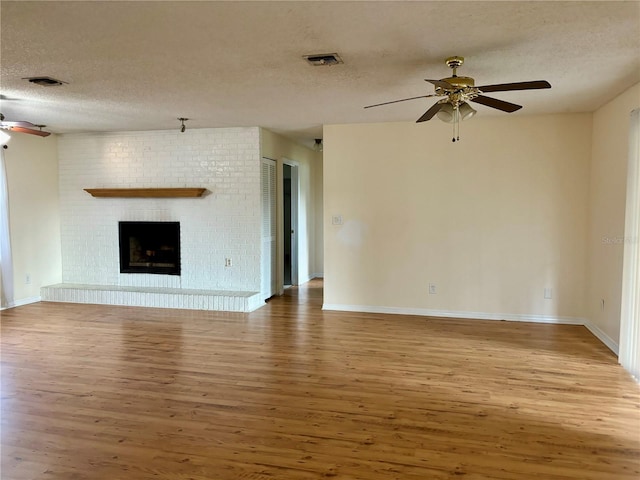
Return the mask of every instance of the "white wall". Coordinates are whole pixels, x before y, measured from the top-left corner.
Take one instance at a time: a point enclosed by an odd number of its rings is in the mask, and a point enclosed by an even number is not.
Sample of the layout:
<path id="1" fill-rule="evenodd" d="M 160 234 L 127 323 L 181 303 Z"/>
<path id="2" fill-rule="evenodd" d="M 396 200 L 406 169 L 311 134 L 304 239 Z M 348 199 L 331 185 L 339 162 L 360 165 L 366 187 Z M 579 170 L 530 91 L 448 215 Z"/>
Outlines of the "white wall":
<path id="1" fill-rule="evenodd" d="M 260 162 L 259 128 L 227 128 L 223 129 L 189 129 L 184 133 L 169 131 L 62 135 L 59 140 L 60 190 L 62 245 L 62 276 L 65 283 L 256 291 L 260 290 Z M 119 274 L 118 237 L 118 221 L 179 221 L 181 229 L 181 276 L 125 274 Z M 205 187 L 210 192 L 202 198 L 127 199 L 123 198 L 93 198 L 83 188 L 106 188 L 167 187 Z M 233 267 L 225 267 L 225 258 L 232 258 Z"/>
<path id="2" fill-rule="evenodd" d="M 635 108 L 640 107 L 640 85 L 639 83 L 596 111 L 593 116 L 592 157 L 590 180 L 590 194 L 589 215 L 590 225 L 588 245 L 589 259 L 589 280 L 586 302 L 587 315 L 590 322 L 614 343 L 619 343 L 624 231 L 630 118 L 630 112 Z"/>
<path id="3" fill-rule="evenodd" d="M 440 122 L 324 126 L 324 214 L 325 308 L 334 308 L 498 318 L 582 321 L 586 279 L 586 244 L 591 125 L 591 114 L 482 117 L 482 111 L 476 118 L 461 125 L 461 142 L 451 143 L 451 126 Z M 331 215 L 343 215 L 344 225 L 331 225 Z M 436 284 L 437 294 L 428 294 L 428 283 Z M 544 299 L 544 288 L 551 288 L 553 299 Z"/>
<path id="4" fill-rule="evenodd" d="M 282 230 L 283 210 L 282 212 L 283 196 L 282 166 L 284 161 L 293 161 L 298 165 L 299 185 L 299 215 L 303 222 L 298 227 L 299 233 L 298 237 L 299 243 L 298 257 L 299 271 L 299 283 L 303 283 L 317 275 L 322 274 L 323 266 L 315 252 L 323 246 L 322 230 L 318 231 L 316 224 L 316 218 L 322 215 L 322 154 L 306 147 L 295 143 L 280 135 L 265 129 L 261 129 L 261 155 L 276 161 L 277 175 L 278 207 L 278 232 Z M 283 285 L 283 242 L 282 235 L 278 236 L 278 284 Z"/>
<path id="5" fill-rule="evenodd" d="M 18 305 L 38 300 L 41 286 L 59 282 L 61 277 L 60 210 L 58 196 L 58 177 L 57 138 L 54 134 L 45 138 L 11 132 L 11 140 L 5 153 L 9 196 L 11 237 L 14 277 L 14 304 Z M 30 283 L 26 284 L 27 276 L 30 276 Z"/>

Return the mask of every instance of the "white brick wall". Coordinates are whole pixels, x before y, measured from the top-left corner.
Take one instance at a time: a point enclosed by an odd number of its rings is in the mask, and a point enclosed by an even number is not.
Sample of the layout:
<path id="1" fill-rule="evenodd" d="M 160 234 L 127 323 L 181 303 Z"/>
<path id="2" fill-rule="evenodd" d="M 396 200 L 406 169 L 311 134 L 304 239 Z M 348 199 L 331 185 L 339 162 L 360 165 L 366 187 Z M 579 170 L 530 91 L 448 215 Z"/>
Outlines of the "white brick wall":
<path id="1" fill-rule="evenodd" d="M 63 282 L 81 284 L 256 291 L 260 290 L 260 163 L 259 128 L 189 129 L 183 133 L 168 131 L 62 135 L 59 140 L 59 156 Z M 181 230 L 181 276 L 128 274 L 119 274 L 118 239 L 118 221 L 179 221 Z M 177 187 L 205 187 L 209 192 L 202 198 L 153 199 L 95 198 L 84 192 L 84 188 L 110 188 Z M 224 267 L 224 258 L 232 258 L 233 267 Z"/>

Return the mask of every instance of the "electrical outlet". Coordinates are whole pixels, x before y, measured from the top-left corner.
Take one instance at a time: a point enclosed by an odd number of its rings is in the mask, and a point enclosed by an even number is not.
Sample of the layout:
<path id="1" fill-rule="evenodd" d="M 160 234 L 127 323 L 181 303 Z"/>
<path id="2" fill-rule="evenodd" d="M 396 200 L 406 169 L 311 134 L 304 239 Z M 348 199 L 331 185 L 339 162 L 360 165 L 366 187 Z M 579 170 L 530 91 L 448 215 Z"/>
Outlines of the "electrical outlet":
<path id="1" fill-rule="evenodd" d="M 25 284 L 30 285 L 31 283 L 31 277 L 30 273 L 27 273 L 25 276 Z"/>
<path id="2" fill-rule="evenodd" d="M 544 291 L 544 298 L 547 299 L 552 299 L 552 295 L 553 291 L 552 288 L 545 288 Z"/>
<path id="3" fill-rule="evenodd" d="M 342 225 L 343 223 L 343 219 L 342 215 L 332 215 L 332 225 Z"/>
<path id="4" fill-rule="evenodd" d="M 436 285 L 430 283 L 429 286 L 429 294 L 436 294 L 437 290 Z"/>
<path id="5" fill-rule="evenodd" d="M 225 258 L 225 267 L 231 267 L 232 265 L 232 259 L 230 258 Z"/>

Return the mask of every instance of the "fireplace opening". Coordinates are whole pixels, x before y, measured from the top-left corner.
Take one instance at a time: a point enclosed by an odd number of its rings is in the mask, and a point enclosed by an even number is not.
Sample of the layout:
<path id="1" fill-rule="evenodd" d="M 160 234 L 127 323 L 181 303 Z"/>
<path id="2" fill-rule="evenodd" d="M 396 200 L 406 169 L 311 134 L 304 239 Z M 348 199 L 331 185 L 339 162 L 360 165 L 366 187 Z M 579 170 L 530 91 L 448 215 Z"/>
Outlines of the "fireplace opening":
<path id="1" fill-rule="evenodd" d="M 180 222 L 119 222 L 120 273 L 136 273 L 180 275 Z"/>

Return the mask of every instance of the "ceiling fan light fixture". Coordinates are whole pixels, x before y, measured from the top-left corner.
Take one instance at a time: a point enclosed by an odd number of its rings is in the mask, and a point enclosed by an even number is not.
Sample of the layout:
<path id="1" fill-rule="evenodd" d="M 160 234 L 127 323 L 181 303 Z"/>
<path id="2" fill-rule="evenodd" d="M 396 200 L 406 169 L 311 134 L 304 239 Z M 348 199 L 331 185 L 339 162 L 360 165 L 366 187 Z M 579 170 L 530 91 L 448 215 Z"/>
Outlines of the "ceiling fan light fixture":
<path id="1" fill-rule="evenodd" d="M 453 123 L 455 120 L 455 109 L 451 103 L 445 103 L 438 112 L 437 115 L 440 120 L 446 123 Z M 472 117 L 478 112 L 471 107 L 468 103 L 464 102 L 458 105 L 459 119 L 463 121 Z"/>
<path id="2" fill-rule="evenodd" d="M 316 138 L 313 146 L 313 150 L 318 152 L 322 152 L 323 150 L 323 140 L 319 138 Z"/>
<path id="3" fill-rule="evenodd" d="M 438 118 L 442 121 L 446 123 L 453 123 L 455 116 L 455 111 L 453 105 L 449 103 L 445 103 L 436 114 Z"/>
<path id="4" fill-rule="evenodd" d="M 467 103 L 465 102 L 460 105 L 459 108 L 460 117 L 463 121 L 472 117 L 478 112 Z"/>
<path id="5" fill-rule="evenodd" d="M 189 120 L 188 118 L 182 117 L 178 117 L 178 119 L 181 123 L 180 132 L 183 133 L 185 132 L 186 128 L 185 121 Z"/>

